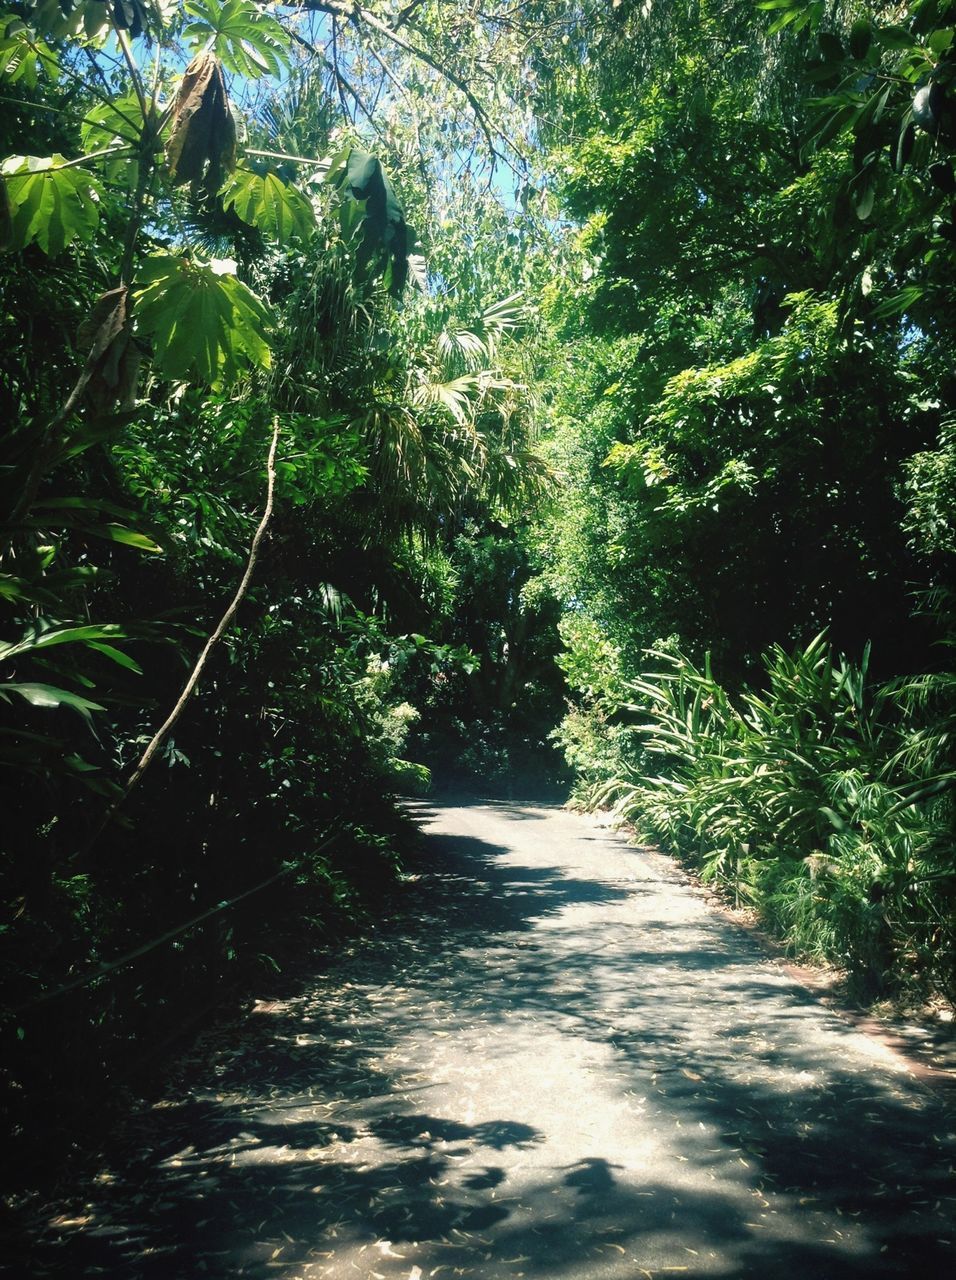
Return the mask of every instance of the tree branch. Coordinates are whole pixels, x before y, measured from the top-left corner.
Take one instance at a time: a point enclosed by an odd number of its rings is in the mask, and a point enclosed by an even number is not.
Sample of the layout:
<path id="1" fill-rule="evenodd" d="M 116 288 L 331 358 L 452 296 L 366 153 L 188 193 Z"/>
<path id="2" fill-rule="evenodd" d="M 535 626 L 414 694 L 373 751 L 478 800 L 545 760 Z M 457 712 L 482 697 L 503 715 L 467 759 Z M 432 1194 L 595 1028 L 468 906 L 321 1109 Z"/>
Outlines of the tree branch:
<path id="1" fill-rule="evenodd" d="M 245 571 L 232 600 L 205 644 L 181 693 L 167 718 L 151 739 L 121 793 L 109 808 L 92 838 L 83 849 L 85 853 L 99 837 L 141 780 L 181 716 L 198 683 L 210 655 L 230 626 L 249 588 L 258 557 L 262 541 L 273 513 L 276 474 L 275 461 L 281 421 L 276 414 L 267 462 L 267 496 L 264 510 L 251 544 Z"/>
<path id="2" fill-rule="evenodd" d="M 503 159 L 495 144 L 494 137 L 496 133 L 524 164 L 528 164 L 528 158 L 514 141 L 490 120 L 487 113 L 466 81 L 424 48 L 400 35 L 397 31 L 357 4 L 351 5 L 330 3 L 326 0 L 301 0 L 300 8 L 327 13 L 334 17 L 349 21 L 358 29 L 363 25 L 377 32 L 388 41 L 427 65 L 461 93 L 467 102 L 484 137 L 494 164 L 495 159 Z"/>

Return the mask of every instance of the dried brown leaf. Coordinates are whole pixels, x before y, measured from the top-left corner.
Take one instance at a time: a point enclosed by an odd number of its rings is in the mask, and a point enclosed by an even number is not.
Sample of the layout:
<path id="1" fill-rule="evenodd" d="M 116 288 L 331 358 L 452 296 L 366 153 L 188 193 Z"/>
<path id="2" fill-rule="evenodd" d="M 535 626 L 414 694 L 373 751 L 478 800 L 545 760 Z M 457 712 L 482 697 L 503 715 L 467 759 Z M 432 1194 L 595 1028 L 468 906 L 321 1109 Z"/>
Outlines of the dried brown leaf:
<path id="1" fill-rule="evenodd" d="M 127 286 L 121 285 L 101 295 L 77 331 L 77 347 L 87 354 L 81 378 L 82 388 L 97 411 L 106 412 L 118 401 L 123 409 L 131 408 L 135 399 L 141 353 L 130 332 Z"/>
<path id="2" fill-rule="evenodd" d="M 196 55 L 187 67 L 172 107 L 170 118 L 170 132 L 166 145 L 167 164 L 176 186 L 188 182 L 196 186 L 201 183 L 210 191 L 218 190 L 224 174 L 236 166 L 236 130 L 221 65 L 213 53 L 203 51 Z"/>
<path id="3" fill-rule="evenodd" d="M 80 325 L 77 334 L 77 343 L 80 349 L 88 352 L 88 358 L 92 361 L 98 360 L 125 326 L 127 317 L 128 289 L 124 284 L 101 295 L 97 300 L 90 314 Z"/>

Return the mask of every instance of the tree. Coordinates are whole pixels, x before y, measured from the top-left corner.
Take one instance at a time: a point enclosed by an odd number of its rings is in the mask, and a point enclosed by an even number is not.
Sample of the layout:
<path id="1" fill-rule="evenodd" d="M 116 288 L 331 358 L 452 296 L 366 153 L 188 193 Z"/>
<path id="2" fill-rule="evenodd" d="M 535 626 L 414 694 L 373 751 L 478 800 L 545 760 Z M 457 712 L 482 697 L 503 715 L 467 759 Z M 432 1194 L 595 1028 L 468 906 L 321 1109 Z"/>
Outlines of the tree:
<path id="1" fill-rule="evenodd" d="M 784 95 L 770 93 L 753 51 L 767 42 L 758 31 L 745 43 L 708 11 L 699 26 L 671 11 L 669 56 L 656 61 L 652 39 L 641 94 L 622 93 L 595 68 L 591 136 L 556 152 L 553 161 L 571 209 L 582 222 L 577 289 L 555 289 L 552 313 L 564 336 L 590 328 L 579 360 L 567 361 L 568 389 L 560 401 L 557 465 L 568 458 L 576 520 L 557 524 L 570 540 L 555 572 L 566 576 L 565 594 L 594 605 L 636 662 L 639 648 L 677 631 L 696 653 L 710 647 L 741 674 L 771 640 L 797 641 L 806 627 L 832 626 L 836 642 L 854 651 L 871 637 L 884 670 L 896 669 L 919 639 L 917 625 L 900 638 L 898 620 L 914 582 L 928 579 L 904 533 L 900 481 L 903 460 L 932 446 L 951 397 L 947 369 L 952 333 L 937 319 L 919 328 L 913 311 L 900 318 L 895 284 L 879 286 L 876 262 L 900 247 L 899 224 L 882 227 L 845 211 L 839 192 L 853 184 L 857 160 L 837 138 L 803 145 Z M 804 93 L 813 94 L 818 61 L 802 70 Z M 905 193 L 900 215 L 887 199 L 887 218 L 912 216 Z M 791 70 L 800 37 L 793 37 L 785 65 Z M 715 69 L 712 41 L 727 50 Z M 907 193 L 915 182 L 908 173 L 898 180 Z M 930 258 L 927 280 L 936 279 L 937 258 Z"/>
<path id="2" fill-rule="evenodd" d="M 235 967 L 262 952 L 263 924 L 232 905 L 254 889 L 269 912 L 320 924 L 357 909 L 388 880 L 402 823 L 388 794 L 397 776 L 419 776 L 399 758 L 412 712 L 384 655 L 403 650 L 449 672 L 472 660 L 468 651 L 422 637 L 422 644 L 385 629 L 412 577 L 413 554 L 464 509 L 504 511 L 543 481 L 529 448 L 530 419 L 508 346 L 520 312 L 516 300 L 477 291 L 437 304 L 406 215 L 416 209 L 427 248 L 429 192 L 418 170 L 408 173 L 321 93 L 325 77 L 345 75 L 337 14 L 271 13 L 247 0 L 198 0 L 185 6 L 87 3 L 7 6 L 2 13 L 4 122 L 19 152 L 3 161 L 2 219 L 5 359 L 0 384 L 14 429 L 3 443 L 3 637 L 0 695 L 4 717 L 4 892 L 16 924 L 3 935 L 0 961 L 17 1016 L 2 1027 L 15 1088 L 32 1079 L 36 1099 L 59 1070 L 52 1043 L 85 1045 L 77 1070 L 90 1087 Z M 188 667 L 234 594 L 265 499 L 269 440 L 276 444 L 274 509 L 234 625 L 207 659 L 198 688 L 136 792 L 117 809 L 154 730 L 180 695 Z M 333 824 L 343 833 L 331 849 L 320 837 Z M 134 965 L 98 963 L 142 952 Z M 311 42 L 324 21 L 325 49 Z M 199 913 L 209 921 L 177 930 Z"/>
<path id="3" fill-rule="evenodd" d="M 756 908 L 794 947 L 844 964 L 867 990 L 952 989 L 952 758 L 943 748 L 952 714 L 940 589 L 952 569 L 949 552 L 953 336 L 950 97 L 953 5 L 929 3 L 873 9 L 771 0 L 767 3 L 628 8 L 597 45 L 582 31 L 581 71 L 561 68 L 550 83 L 555 116 L 551 164 L 577 229 L 577 270 L 551 290 L 547 309 L 560 339 L 550 460 L 568 487 L 541 535 L 549 577 L 565 604 L 563 664 L 577 697 L 558 733 L 590 803 L 617 802 L 621 814 Z M 625 57 L 641 71 L 628 79 Z"/>

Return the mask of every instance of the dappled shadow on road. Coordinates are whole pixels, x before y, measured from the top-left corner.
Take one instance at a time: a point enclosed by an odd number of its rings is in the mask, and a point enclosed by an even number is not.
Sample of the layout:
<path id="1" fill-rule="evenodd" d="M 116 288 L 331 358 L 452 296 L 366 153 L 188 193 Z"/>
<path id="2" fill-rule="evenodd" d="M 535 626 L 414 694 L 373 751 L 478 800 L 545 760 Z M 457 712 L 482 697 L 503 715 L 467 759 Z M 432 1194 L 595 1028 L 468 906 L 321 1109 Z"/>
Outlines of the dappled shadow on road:
<path id="1" fill-rule="evenodd" d="M 131 1127 L 99 1183 L 32 1242 L 29 1259 L 7 1252 L 15 1275 L 187 1278 L 433 1277 L 629 1278 L 666 1269 L 684 1277 L 766 1275 L 843 1279 L 952 1273 L 952 1138 L 940 1107 L 905 1078 L 861 1056 L 858 1035 L 763 958 L 756 943 L 705 911 L 670 863 L 623 851 L 619 843 L 587 829 L 594 871 L 467 835 L 428 841 L 407 885 L 405 900 L 370 938 L 339 958 L 301 992 L 252 1017 L 204 1063 L 181 1096 L 172 1095 Z M 547 809 L 495 804 L 495 817 L 546 833 Z"/>

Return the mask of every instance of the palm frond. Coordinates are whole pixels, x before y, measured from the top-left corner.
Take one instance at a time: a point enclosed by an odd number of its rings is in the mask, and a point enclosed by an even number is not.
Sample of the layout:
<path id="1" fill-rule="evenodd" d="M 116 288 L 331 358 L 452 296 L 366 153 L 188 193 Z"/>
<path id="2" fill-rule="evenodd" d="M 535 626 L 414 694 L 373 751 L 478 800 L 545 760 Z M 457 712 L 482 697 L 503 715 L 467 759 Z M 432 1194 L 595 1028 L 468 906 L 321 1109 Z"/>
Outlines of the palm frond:
<path id="1" fill-rule="evenodd" d="M 473 397 L 481 391 L 481 380 L 477 374 L 466 374 L 444 382 L 422 380 L 412 391 L 411 398 L 413 406 L 422 409 L 438 407 L 445 409 L 459 426 L 465 424 L 473 415 Z"/>

